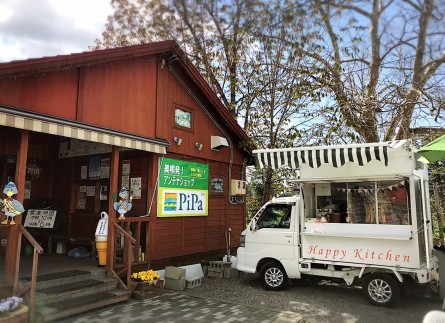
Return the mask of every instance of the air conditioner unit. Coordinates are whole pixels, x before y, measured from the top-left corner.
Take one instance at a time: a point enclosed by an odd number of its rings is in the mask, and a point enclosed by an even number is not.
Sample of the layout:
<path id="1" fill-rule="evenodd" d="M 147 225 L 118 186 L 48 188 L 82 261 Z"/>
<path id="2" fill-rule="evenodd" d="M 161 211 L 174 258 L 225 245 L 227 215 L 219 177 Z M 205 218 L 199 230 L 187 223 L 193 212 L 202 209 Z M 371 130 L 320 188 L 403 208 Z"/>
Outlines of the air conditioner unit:
<path id="1" fill-rule="evenodd" d="M 214 150 L 218 150 L 222 148 L 230 146 L 229 145 L 227 139 L 223 137 L 217 136 L 211 136 L 211 149 Z"/>
<path id="2" fill-rule="evenodd" d="M 245 195 L 246 193 L 246 185 L 245 181 L 232 179 L 231 181 L 231 185 L 230 190 L 231 195 Z"/>

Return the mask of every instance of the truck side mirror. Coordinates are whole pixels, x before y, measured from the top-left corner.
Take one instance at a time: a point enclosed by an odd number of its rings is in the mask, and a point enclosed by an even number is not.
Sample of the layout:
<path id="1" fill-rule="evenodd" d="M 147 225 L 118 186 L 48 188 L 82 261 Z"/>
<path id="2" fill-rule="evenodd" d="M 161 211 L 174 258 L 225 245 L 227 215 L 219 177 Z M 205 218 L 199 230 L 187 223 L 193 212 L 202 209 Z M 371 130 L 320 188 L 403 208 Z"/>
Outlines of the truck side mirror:
<path id="1" fill-rule="evenodd" d="M 259 229 L 256 223 L 256 220 L 254 219 L 252 219 L 250 223 L 250 230 L 253 232 Z"/>

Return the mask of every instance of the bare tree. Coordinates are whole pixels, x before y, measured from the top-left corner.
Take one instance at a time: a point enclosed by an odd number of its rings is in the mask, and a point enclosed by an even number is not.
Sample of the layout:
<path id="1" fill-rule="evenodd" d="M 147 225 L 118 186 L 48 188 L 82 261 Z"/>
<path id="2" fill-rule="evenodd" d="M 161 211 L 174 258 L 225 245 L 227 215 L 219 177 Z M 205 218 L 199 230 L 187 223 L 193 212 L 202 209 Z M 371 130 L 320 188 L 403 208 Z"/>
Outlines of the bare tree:
<path id="1" fill-rule="evenodd" d="M 443 105 L 443 97 L 445 50 L 445 37 L 444 3 L 435 3 L 434 0 L 414 1 L 375 0 L 371 1 L 354 0 L 342 1 L 325 1 L 318 0 L 307 2 L 315 18 L 314 27 L 308 39 L 312 41 L 297 44 L 300 54 L 310 56 L 318 66 L 327 73 L 314 75 L 313 82 L 330 90 L 331 96 L 335 101 L 334 109 L 342 116 L 341 123 L 357 132 L 357 140 L 368 141 L 390 140 L 392 138 L 406 138 L 410 136 L 410 126 L 415 122 L 414 117 L 421 116 L 426 119 L 421 122 L 442 121 L 437 117 Z"/>
<path id="2" fill-rule="evenodd" d="M 206 1 L 192 0 L 143 0 L 139 1 L 123 0 L 112 0 L 112 4 L 115 10 L 114 14 L 108 18 L 108 22 L 102 40 L 97 40 L 94 49 L 144 43 L 155 41 L 172 39 L 178 42 L 211 85 L 227 108 L 237 117 L 238 115 L 237 107 L 240 99 L 238 95 L 239 91 L 238 76 L 241 60 L 248 45 L 250 36 L 249 32 L 258 11 L 261 6 L 261 2 L 256 0 L 242 0 L 224 1 L 210 0 Z"/>

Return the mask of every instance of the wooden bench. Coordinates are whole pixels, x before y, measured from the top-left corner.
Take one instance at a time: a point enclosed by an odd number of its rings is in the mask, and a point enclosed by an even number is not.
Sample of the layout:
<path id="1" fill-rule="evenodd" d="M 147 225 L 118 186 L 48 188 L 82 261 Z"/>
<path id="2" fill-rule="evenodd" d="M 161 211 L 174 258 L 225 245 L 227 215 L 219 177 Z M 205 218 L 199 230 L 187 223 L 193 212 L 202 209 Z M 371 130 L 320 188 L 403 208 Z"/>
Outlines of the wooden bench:
<path id="1" fill-rule="evenodd" d="M 97 225 L 100 219 L 100 214 L 81 214 L 74 213 L 70 214 L 68 234 L 66 235 L 48 235 L 48 254 L 52 254 L 53 250 L 53 242 L 58 242 L 66 244 L 74 244 L 90 246 L 92 251 L 91 254 L 92 258 L 95 258 L 96 256 L 95 233 Z"/>

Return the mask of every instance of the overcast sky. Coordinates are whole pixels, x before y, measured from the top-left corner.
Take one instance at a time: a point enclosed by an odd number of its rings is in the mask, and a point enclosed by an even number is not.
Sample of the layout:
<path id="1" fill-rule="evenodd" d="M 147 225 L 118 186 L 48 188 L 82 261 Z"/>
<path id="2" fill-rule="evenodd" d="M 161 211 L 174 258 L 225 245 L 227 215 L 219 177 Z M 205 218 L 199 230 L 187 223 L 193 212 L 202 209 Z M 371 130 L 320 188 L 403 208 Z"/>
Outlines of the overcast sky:
<path id="1" fill-rule="evenodd" d="M 5 62 L 30 58 L 34 58 L 87 51 L 89 46 L 93 45 L 96 38 L 100 38 L 105 26 L 107 16 L 112 13 L 110 0 L 0 0 L 0 62 Z"/>

